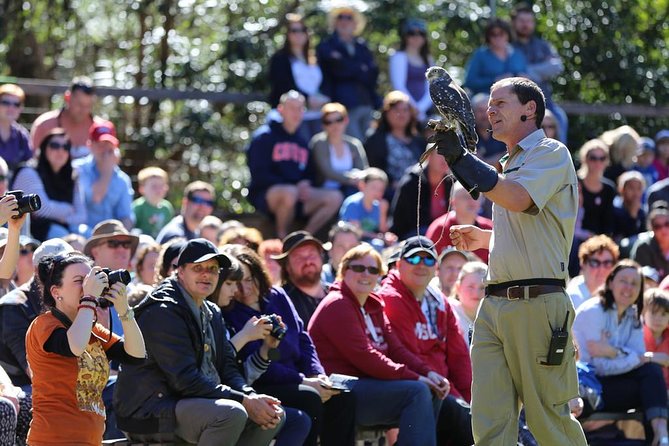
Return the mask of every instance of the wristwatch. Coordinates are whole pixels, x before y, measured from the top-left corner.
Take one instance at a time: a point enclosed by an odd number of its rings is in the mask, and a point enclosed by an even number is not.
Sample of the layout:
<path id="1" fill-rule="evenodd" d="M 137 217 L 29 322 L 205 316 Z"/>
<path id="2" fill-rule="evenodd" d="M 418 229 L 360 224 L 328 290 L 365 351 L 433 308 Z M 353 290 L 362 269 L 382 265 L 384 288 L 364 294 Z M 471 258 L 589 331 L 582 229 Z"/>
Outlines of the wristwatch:
<path id="1" fill-rule="evenodd" d="M 126 321 L 133 320 L 134 318 L 134 311 L 130 306 L 124 315 L 119 315 L 119 319 L 122 321 Z"/>

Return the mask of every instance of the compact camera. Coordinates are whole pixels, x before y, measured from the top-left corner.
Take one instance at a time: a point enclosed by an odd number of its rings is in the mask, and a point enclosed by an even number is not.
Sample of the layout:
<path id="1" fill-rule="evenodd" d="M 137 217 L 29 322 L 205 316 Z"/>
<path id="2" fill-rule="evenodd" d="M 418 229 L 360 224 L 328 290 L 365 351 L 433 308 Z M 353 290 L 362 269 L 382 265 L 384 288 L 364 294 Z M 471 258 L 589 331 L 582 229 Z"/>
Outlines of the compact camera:
<path id="1" fill-rule="evenodd" d="M 278 340 L 282 340 L 285 336 L 287 330 L 282 324 L 279 318 L 276 314 L 273 314 L 265 316 L 272 325 L 272 329 L 271 327 L 270 335 Z"/>
<path id="2" fill-rule="evenodd" d="M 36 194 L 24 194 L 24 192 L 20 190 L 15 190 L 6 192 L 6 195 L 12 195 L 16 198 L 17 202 L 17 209 L 19 213 L 18 215 L 11 218 L 17 219 L 27 213 L 31 213 L 36 211 L 41 208 L 41 201 L 40 197 Z"/>

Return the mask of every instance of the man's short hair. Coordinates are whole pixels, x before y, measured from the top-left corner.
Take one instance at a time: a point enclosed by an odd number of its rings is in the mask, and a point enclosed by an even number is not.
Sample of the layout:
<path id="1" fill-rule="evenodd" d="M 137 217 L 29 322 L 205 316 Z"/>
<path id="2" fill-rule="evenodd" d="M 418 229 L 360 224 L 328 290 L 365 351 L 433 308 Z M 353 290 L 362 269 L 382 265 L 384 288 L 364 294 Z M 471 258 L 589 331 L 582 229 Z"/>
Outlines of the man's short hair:
<path id="1" fill-rule="evenodd" d="M 189 183 L 184 190 L 184 197 L 190 198 L 193 193 L 200 191 L 205 191 L 209 192 L 213 196 L 215 196 L 215 191 L 214 187 L 210 184 L 200 180 Z"/>
<path id="2" fill-rule="evenodd" d="M 10 95 L 17 96 L 22 104 L 25 100 L 25 94 L 24 90 L 15 84 L 4 84 L 0 86 L 0 97 L 4 95 Z"/>
<path id="3" fill-rule="evenodd" d="M 516 5 L 512 10 L 510 14 L 511 20 L 515 20 L 518 15 L 522 13 L 528 13 L 534 15 L 535 14 L 530 4 L 525 2 L 521 2 Z"/>
<path id="4" fill-rule="evenodd" d="M 163 179 L 164 181 L 168 181 L 168 176 L 165 170 L 161 168 L 152 166 L 141 169 L 138 173 L 137 179 L 140 185 L 144 184 L 147 179 L 155 177 Z"/>
<path id="5" fill-rule="evenodd" d="M 618 245 L 608 236 L 601 234 L 589 238 L 579 245 L 578 255 L 579 261 L 582 265 L 591 256 L 597 253 L 605 250 L 610 252 L 612 254 L 614 263 L 618 260 L 620 254 Z"/>
<path id="6" fill-rule="evenodd" d="M 364 183 L 368 183 L 375 180 L 379 180 L 385 182 L 383 183 L 388 184 L 388 177 L 386 173 L 382 170 L 378 168 L 374 167 L 370 167 L 363 170 L 360 176 Z"/>
<path id="7" fill-rule="evenodd" d="M 303 96 L 300 92 L 291 89 L 287 92 L 281 95 L 279 100 L 279 104 L 284 104 L 290 100 L 298 100 L 305 104 L 306 100 L 306 99 L 304 95 Z"/>
<path id="8" fill-rule="evenodd" d="M 535 125 L 540 129 L 544 118 L 546 106 L 544 93 L 536 83 L 529 79 L 521 77 L 512 77 L 510 78 L 506 78 L 496 82 L 491 86 L 491 90 L 509 85 L 511 86 L 511 91 L 517 96 L 520 103 L 524 105 L 530 101 L 534 101 L 536 105 Z"/>
<path id="9" fill-rule="evenodd" d="M 95 87 L 90 77 L 84 76 L 78 76 L 72 79 L 69 89 L 70 93 L 74 93 L 77 91 L 81 91 L 88 95 L 92 95 L 96 94 Z"/>

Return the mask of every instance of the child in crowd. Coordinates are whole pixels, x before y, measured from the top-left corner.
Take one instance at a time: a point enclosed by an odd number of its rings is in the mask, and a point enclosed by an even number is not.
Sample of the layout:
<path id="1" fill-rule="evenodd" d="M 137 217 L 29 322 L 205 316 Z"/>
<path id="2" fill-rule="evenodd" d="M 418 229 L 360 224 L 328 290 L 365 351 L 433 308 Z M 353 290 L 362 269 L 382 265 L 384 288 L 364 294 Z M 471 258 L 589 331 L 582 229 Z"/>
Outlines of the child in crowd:
<path id="1" fill-rule="evenodd" d="M 359 192 L 347 197 L 342 204 L 339 215 L 340 220 L 352 223 L 360 228 L 363 232 L 363 239 L 373 239 L 377 237 L 379 233 L 385 233 L 388 229 L 387 219 L 388 207 L 388 202 L 382 198 L 388 183 L 388 176 L 383 170 L 371 167 L 363 170 L 360 176 L 359 187 Z"/>
<path id="2" fill-rule="evenodd" d="M 485 279 L 487 272 L 487 265 L 479 261 L 471 261 L 464 264 L 453 287 L 451 295 L 448 300 L 455 313 L 458 324 L 466 344 L 470 346 L 470 332 L 473 328 L 474 321 L 479 305 L 485 294 Z"/>
<path id="3" fill-rule="evenodd" d="M 659 173 L 654 163 L 656 155 L 656 149 L 655 142 L 650 137 L 641 137 L 637 154 L 636 162 L 634 166 L 634 170 L 640 172 L 643 176 L 647 185 L 653 185 L 659 178 Z"/>
<path id="4" fill-rule="evenodd" d="M 136 219 L 136 228 L 140 228 L 143 233 L 150 235 L 155 238 L 163 227 L 172 219 L 174 212 L 173 206 L 165 197 L 169 189 L 167 173 L 162 169 L 158 167 L 148 167 L 139 171 L 138 175 L 139 191 L 142 196 L 133 202 L 132 206 Z"/>
<path id="5" fill-rule="evenodd" d="M 221 232 L 221 228 L 223 227 L 223 223 L 221 219 L 217 217 L 212 215 L 208 215 L 203 218 L 199 225 L 198 229 L 200 237 L 204 238 L 210 241 L 216 245 L 220 244 L 219 243 L 219 239 Z"/>
<path id="6" fill-rule="evenodd" d="M 646 350 L 646 355 L 652 355 L 653 361 L 661 364 L 663 373 L 665 379 L 665 383 L 669 383 L 669 292 L 656 288 L 651 288 L 644 293 L 643 316 L 643 331 Z"/>
<path id="7" fill-rule="evenodd" d="M 667 178 L 669 175 L 669 129 L 663 129 L 658 132 L 655 137 L 655 146 L 656 156 L 653 164 L 659 174 L 658 181 Z"/>

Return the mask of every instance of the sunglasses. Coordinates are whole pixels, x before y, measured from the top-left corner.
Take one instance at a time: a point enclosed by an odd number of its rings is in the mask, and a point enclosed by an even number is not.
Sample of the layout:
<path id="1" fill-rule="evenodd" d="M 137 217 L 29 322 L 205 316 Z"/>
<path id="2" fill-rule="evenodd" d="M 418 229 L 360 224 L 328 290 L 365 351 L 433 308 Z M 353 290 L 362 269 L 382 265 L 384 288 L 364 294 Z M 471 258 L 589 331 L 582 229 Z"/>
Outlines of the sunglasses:
<path id="1" fill-rule="evenodd" d="M 25 248 L 23 248 L 19 250 L 20 255 L 24 256 L 30 254 L 32 254 L 34 251 L 31 249 Z"/>
<path id="2" fill-rule="evenodd" d="M 418 30 L 410 30 L 405 34 L 408 36 L 420 36 L 425 37 L 426 34 L 422 31 Z"/>
<path id="3" fill-rule="evenodd" d="M 95 93 L 95 88 L 87 83 L 78 82 L 73 84 L 72 84 L 70 88 L 70 92 L 73 93 L 77 91 L 81 91 L 86 94 L 90 95 Z"/>
<path id="4" fill-rule="evenodd" d="M 659 230 L 663 228 L 669 228 L 669 221 L 666 221 L 662 223 L 652 223 L 652 229 L 655 230 Z"/>
<path id="5" fill-rule="evenodd" d="M 601 261 L 597 259 L 591 258 L 586 261 L 587 265 L 592 268 L 597 268 L 602 267 L 609 268 L 613 266 L 615 262 L 612 260 L 605 260 Z"/>
<path id="6" fill-rule="evenodd" d="M 6 99 L 2 99 L 4 100 L 0 100 L 0 104 L 8 107 L 12 106 L 16 108 L 20 108 L 22 104 L 20 103 L 22 102 L 17 102 Z"/>
<path id="7" fill-rule="evenodd" d="M 593 155 L 589 155 L 585 158 L 589 161 L 604 162 L 607 160 L 607 156 L 600 156 L 600 157 Z"/>
<path id="8" fill-rule="evenodd" d="M 349 21 L 354 19 L 353 15 L 349 14 L 340 14 L 337 16 L 337 20 L 345 20 Z"/>
<path id="9" fill-rule="evenodd" d="M 202 205 L 206 205 L 210 207 L 214 207 L 215 203 L 213 200 L 209 200 L 196 196 L 191 196 L 187 199 L 191 202 L 195 204 Z"/>
<path id="10" fill-rule="evenodd" d="M 7 175 L 1 174 L 0 175 L 0 182 L 8 180 L 9 177 Z"/>
<path id="11" fill-rule="evenodd" d="M 341 123 L 346 119 L 342 116 L 339 116 L 339 117 L 329 120 L 323 120 L 323 124 L 326 126 L 328 126 L 337 123 Z"/>
<path id="12" fill-rule="evenodd" d="M 370 274 L 374 275 L 378 275 L 380 273 L 380 269 L 378 267 L 372 266 L 368 266 L 356 264 L 354 265 L 350 265 L 349 264 L 348 269 L 356 273 L 362 273 L 366 271 Z"/>
<path id="13" fill-rule="evenodd" d="M 289 28 L 288 32 L 291 33 L 306 33 L 307 31 L 308 30 L 304 27 L 296 27 L 292 28 Z"/>
<path id="14" fill-rule="evenodd" d="M 55 150 L 68 150 L 68 145 L 65 143 L 59 143 L 54 141 L 50 141 L 47 145 L 48 148 Z"/>
<path id="15" fill-rule="evenodd" d="M 130 249 L 132 246 L 132 241 L 128 240 L 123 241 L 119 240 L 108 240 L 106 243 L 108 247 L 112 249 L 116 249 L 120 247 L 122 247 L 125 249 Z"/>
<path id="16" fill-rule="evenodd" d="M 436 259 L 435 259 L 431 257 L 421 257 L 421 256 L 417 254 L 410 257 L 405 257 L 404 260 L 408 262 L 410 264 L 416 266 L 414 265 L 419 265 L 422 261 L 425 266 L 430 267 L 434 266 L 436 263 Z"/>

